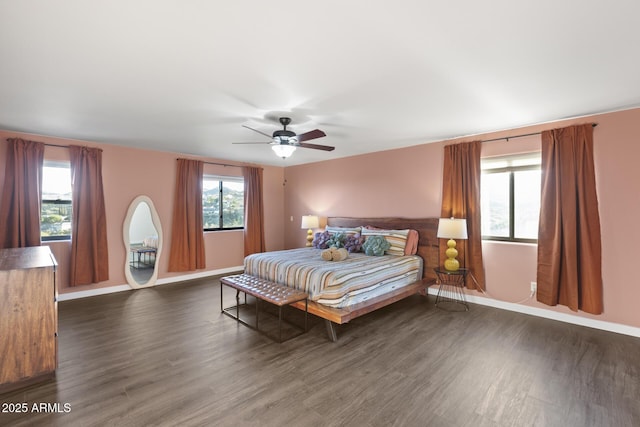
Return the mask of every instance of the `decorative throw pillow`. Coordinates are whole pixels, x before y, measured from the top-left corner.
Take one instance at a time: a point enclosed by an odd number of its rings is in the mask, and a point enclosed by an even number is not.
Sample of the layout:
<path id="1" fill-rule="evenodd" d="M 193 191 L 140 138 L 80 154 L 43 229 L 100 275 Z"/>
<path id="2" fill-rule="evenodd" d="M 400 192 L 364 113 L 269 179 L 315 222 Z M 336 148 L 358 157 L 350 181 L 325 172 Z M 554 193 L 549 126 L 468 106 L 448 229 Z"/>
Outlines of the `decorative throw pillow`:
<path id="1" fill-rule="evenodd" d="M 366 227 L 362 229 L 362 234 L 367 240 L 371 237 L 376 236 L 380 236 L 387 240 L 390 245 L 386 253 L 390 255 L 396 255 L 400 256 L 405 255 L 405 250 L 409 233 L 410 230 L 398 230 L 372 229 Z"/>
<path id="2" fill-rule="evenodd" d="M 331 238 L 331 234 L 329 232 L 325 231 L 323 232 L 319 232 L 315 233 L 314 240 L 313 238 L 312 245 L 313 247 L 319 249 L 326 249 L 329 247 L 328 242 Z"/>
<path id="3" fill-rule="evenodd" d="M 344 246 L 348 251 L 350 253 L 360 252 L 362 250 L 362 246 L 365 240 L 364 236 L 359 233 L 351 235 L 348 235 L 344 243 Z"/>
<path id="4" fill-rule="evenodd" d="M 362 247 L 366 255 L 375 256 L 382 256 L 391 246 L 387 240 L 382 236 L 378 235 L 374 235 L 366 238 L 366 239 Z"/>
<path id="5" fill-rule="evenodd" d="M 336 233 L 330 234 L 330 237 L 328 241 L 327 240 L 327 245 L 330 249 L 332 247 L 335 248 L 341 248 L 343 247 L 347 237 L 347 235 L 341 232 Z"/>

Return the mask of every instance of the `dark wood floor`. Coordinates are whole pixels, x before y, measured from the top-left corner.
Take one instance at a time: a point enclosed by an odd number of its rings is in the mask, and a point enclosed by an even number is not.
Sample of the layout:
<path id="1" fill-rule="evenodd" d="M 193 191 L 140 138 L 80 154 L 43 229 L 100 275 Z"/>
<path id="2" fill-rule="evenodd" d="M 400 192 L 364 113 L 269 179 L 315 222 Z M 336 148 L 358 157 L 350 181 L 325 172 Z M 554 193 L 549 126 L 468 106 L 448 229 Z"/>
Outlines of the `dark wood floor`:
<path id="1" fill-rule="evenodd" d="M 467 312 L 446 312 L 434 307 L 432 297 L 412 297 L 338 328 L 338 343 L 328 342 L 323 322 L 315 321 L 307 334 L 279 344 L 220 313 L 218 280 L 201 280 L 59 303 L 59 367 L 56 380 L 0 396 L 0 402 L 4 403 L 57 403 L 70 405 L 70 413 L 0 414 L 1 426 L 149 426 L 290 426 L 640 426 L 640 339 L 474 305 Z"/>

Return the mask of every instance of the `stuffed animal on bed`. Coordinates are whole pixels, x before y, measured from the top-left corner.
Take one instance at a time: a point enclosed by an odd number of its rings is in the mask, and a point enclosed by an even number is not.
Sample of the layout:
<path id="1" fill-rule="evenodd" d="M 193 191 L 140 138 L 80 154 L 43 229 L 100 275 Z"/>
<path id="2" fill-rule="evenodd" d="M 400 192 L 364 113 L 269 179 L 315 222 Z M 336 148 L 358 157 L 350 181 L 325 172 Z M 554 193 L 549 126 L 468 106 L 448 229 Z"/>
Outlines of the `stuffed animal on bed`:
<path id="1" fill-rule="evenodd" d="M 365 241 L 362 247 L 366 255 L 373 256 L 380 256 L 384 255 L 385 251 L 391 247 L 390 243 L 382 236 L 375 235 L 373 236 L 368 236 Z"/>
<path id="2" fill-rule="evenodd" d="M 321 254 L 322 259 L 326 261 L 340 261 L 344 260 L 348 258 L 348 251 L 344 248 L 338 248 L 332 247 L 322 251 Z"/>

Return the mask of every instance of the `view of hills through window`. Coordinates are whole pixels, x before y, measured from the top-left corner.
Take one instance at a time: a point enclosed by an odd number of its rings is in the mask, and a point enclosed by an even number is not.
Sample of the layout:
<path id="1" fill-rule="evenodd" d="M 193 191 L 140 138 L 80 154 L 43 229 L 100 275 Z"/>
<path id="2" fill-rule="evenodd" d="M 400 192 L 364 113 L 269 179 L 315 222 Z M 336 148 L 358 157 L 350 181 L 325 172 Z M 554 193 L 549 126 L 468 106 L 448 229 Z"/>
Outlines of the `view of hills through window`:
<path id="1" fill-rule="evenodd" d="M 244 183 L 240 180 L 229 180 L 205 176 L 203 183 L 203 229 L 208 230 L 233 229 L 242 228 L 244 225 Z"/>
<path id="2" fill-rule="evenodd" d="M 65 165 L 45 165 L 43 168 L 42 191 L 41 218 L 41 239 L 46 240 L 64 239 L 70 237 L 71 231 L 72 201 L 70 168 L 68 164 Z"/>

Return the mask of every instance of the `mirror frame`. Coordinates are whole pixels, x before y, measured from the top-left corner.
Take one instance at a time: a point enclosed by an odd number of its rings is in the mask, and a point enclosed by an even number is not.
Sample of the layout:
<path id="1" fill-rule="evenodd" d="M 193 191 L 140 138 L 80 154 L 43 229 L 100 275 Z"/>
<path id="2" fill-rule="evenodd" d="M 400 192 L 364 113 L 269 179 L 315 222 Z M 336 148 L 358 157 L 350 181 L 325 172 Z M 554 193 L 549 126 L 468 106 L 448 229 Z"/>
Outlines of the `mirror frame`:
<path id="1" fill-rule="evenodd" d="M 160 219 L 152 201 L 148 196 L 143 195 L 139 195 L 130 203 L 123 225 L 123 239 L 125 247 L 125 276 L 128 283 L 132 288 L 137 289 L 150 287 L 156 284 L 158 274 L 159 260 L 162 252 L 163 240 L 162 229 Z M 148 205 L 151 216 L 152 223 L 157 231 L 158 239 L 158 245 L 156 253 L 155 263 L 152 275 L 145 284 L 140 284 L 134 280 L 130 270 L 130 228 L 132 219 L 135 211 L 142 202 Z"/>

